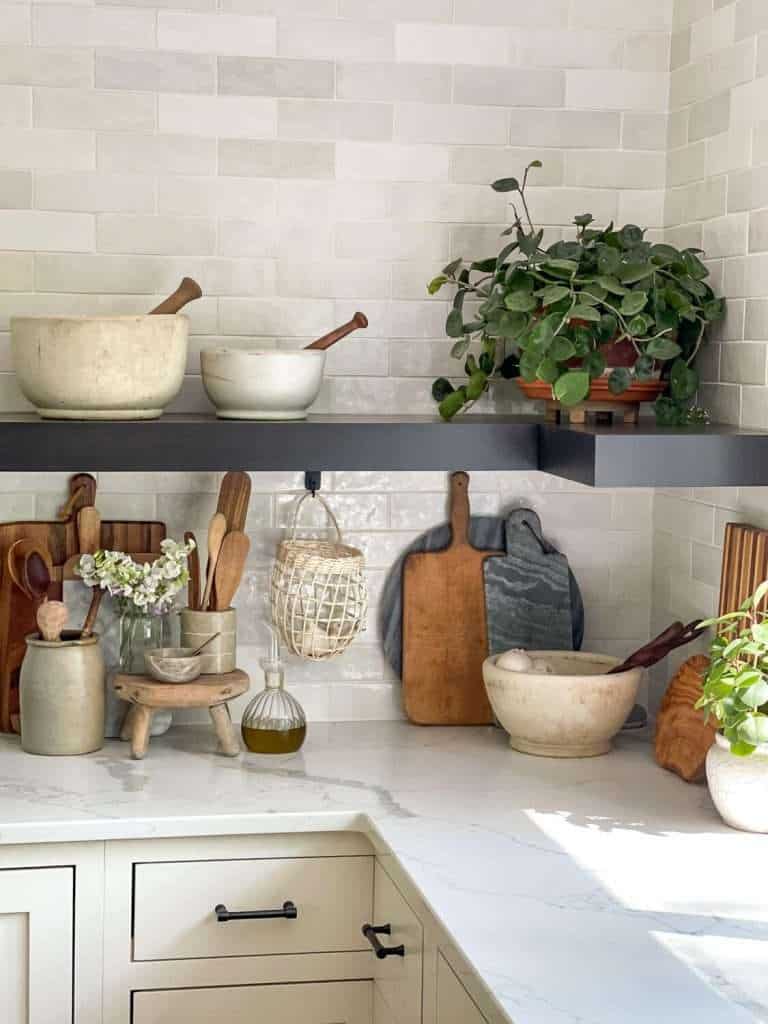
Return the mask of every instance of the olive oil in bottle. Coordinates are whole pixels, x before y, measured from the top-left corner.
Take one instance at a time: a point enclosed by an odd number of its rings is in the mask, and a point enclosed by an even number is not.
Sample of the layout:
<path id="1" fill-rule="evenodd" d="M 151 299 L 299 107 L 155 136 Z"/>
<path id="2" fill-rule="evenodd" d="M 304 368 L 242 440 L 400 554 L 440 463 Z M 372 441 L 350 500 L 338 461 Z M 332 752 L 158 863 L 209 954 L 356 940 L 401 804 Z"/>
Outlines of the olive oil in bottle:
<path id="1" fill-rule="evenodd" d="M 300 704 L 284 687 L 284 670 L 282 662 L 278 656 L 262 660 L 261 665 L 265 673 L 265 688 L 250 702 L 243 715 L 241 726 L 243 740 L 249 751 L 259 754 L 285 755 L 297 752 L 304 742 L 307 730 L 305 714 Z"/>

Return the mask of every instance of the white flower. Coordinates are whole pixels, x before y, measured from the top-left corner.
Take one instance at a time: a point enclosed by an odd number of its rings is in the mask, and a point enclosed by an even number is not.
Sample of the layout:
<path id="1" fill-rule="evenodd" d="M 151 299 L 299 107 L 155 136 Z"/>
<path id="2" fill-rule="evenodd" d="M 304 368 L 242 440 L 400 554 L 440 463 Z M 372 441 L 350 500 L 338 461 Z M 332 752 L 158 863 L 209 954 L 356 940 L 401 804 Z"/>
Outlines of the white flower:
<path id="1" fill-rule="evenodd" d="M 87 586 L 98 587 L 109 592 L 111 596 L 129 602 L 142 611 L 150 607 L 156 613 L 168 611 L 172 606 L 176 595 L 188 582 L 187 556 L 195 547 L 194 542 L 179 544 L 171 539 L 165 539 L 161 544 L 162 555 L 151 564 L 137 564 L 127 553 L 116 551 L 98 551 L 93 555 L 82 555 L 75 570 Z"/>

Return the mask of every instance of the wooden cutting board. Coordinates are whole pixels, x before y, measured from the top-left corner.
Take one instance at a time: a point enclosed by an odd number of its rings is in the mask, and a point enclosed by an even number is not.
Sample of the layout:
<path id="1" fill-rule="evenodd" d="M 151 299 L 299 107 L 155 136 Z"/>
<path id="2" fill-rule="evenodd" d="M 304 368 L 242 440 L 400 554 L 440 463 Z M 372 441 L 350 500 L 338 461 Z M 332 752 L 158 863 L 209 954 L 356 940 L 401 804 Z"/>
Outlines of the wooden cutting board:
<path id="1" fill-rule="evenodd" d="M 759 584 L 768 577 L 768 531 L 751 525 L 738 523 L 726 523 L 724 536 L 720 594 L 718 614 L 721 615 L 738 609 L 745 599 L 752 594 Z"/>
<path id="2" fill-rule="evenodd" d="M 405 709 L 409 719 L 416 724 L 455 725 L 489 724 L 493 719 L 482 677 L 482 663 L 488 653 L 483 567 L 487 558 L 504 553 L 499 551 L 479 551 L 470 544 L 468 534 L 470 512 L 468 492 L 469 478 L 465 472 L 453 473 L 450 482 L 450 520 L 452 536 L 449 546 L 442 551 L 410 553 L 406 559 L 403 572 L 403 687 Z"/>

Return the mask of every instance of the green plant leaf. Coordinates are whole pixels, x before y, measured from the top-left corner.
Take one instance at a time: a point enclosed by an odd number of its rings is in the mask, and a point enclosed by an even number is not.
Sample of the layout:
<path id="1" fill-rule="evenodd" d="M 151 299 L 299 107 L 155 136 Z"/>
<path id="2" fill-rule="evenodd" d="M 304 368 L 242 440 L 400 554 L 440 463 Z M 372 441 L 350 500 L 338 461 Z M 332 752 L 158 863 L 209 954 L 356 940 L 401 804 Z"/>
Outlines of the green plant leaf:
<path id="1" fill-rule="evenodd" d="M 565 362 L 572 358 L 576 355 L 576 350 L 573 343 L 566 337 L 558 334 L 552 341 L 548 349 L 548 356 L 556 362 L 561 363 Z"/>
<path id="2" fill-rule="evenodd" d="M 642 311 L 647 303 L 648 297 L 646 292 L 642 291 L 631 291 L 622 298 L 620 309 L 622 315 L 629 317 L 634 316 Z"/>
<path id="3" fill-rule="evenodd" d="M 639 314 L 631 319 L 627 326 L 629 333 L 634 337 L 641 337 L 647 333 L 649 327 L 653 325 L 653 321 L 648 317 L 643 314 Z"/>
<path id="4" fill-rule="evenodd" d="M 610 313 L 605 313 L 601 316 L 598 331 L 599 340 L 603 343 L 612 342 L 615 338 L 618 331 L 618 321 L 614 314 Z"/>
<path id="5" fill-rule="evenodd" d="M 537 291 L 535 294 L 541 299 L 542 305 L 549 306 L 556 303 L 570 295 L 570 289 L 562 285 L 550 285 Z"/>
<path id="6" fill-rule="evenodd" d="M 654 263 L 658 266 L 666 266 L 681 259 L 681 254 L 678 250 L 671 246 L 666 244 L 657 244 L 652 246 L 651 251 L 651 257 Z"/>
<path id="7" fill-rule="evenodd" d="M 530 344 L 536 347 L 541 351 L 546 350 L 552 341 L 554 334 L 554 327 L 551 318 L 547 317 L 535 323 L 530 333 L 529 338 Z"/>
<path id="8" fill-rule="evenodd" d="M 511 192 L 520 192 L 520 185 L 517 179 L 512 177 L 495 180 L 491 186 L 494 191 L 502 193 Z"/>
<path id="9" fill-rule="evenodd" d="M 636 380 L 643 382 L 648 381 L 654 378 L 655 374 L 655 366 L 653 358 L 644 353 L 636 361 L 634 369 Z"/>
<path id="10" fill-rule="evenodd" d="M 643 264 L 628 264 L 619 268 L 618 275 L 620 281 L 628 286 L 648 278 L 654 271 L 654 266 L 648 262 Z"/>
<path id="11" fill-rule="evenodd" d="M 453 308 L 449 313 L 447 317 L 445 330 L 448 337 L 454 338 L 458 338 L 462 337 L 464 333 L 463 318 L 461 310 Z"/>
<path id="12" fill-rule="evenodd" d="M 624 367 L 619 367 L 612 370 L 608 378 L 608 387 L 612 394 L 619 395 L 628 389 L 632 382 L 630 371 Z"/>
<path id="13" fill-rule="evenodd" d="M 617 279 L 609 275 L 602 274 L 597 277 L 597 281 L 608 293 L 619 296 L 627 294 L 628 290 L 625 286 L 619 283 Z M 616 250 L 609 250 L 613 252 Z"/>
<path id="14" fill-rule="evenodd" d="M 496 270 L 497 262 L 497 257 L 492 257 L 490 258 L 472 262 L 470 266 L 470 271 L 475 271 L 485 273 L 490 273 Z"/>
<path id="15" fill-rule="evenodd" d="M 699 299 L 705 298 L 707 294 L 707 286 L 701 281 L 689 275 L 685 275 L 679 278 L 680 285 L 690 294 Z"/>
<path id="16" fill-rule="evenodd" d="M 599 323 L 601 318 L 600 314 L 594 307 L 587 305 L 578 303 L 572 307 L 569 316 L 569 320 L 579 320 Z"/>
<path id="17" fill-rule="evenodd" d="M 751 755 L 756 748 L 754 744 L 750 744 L 739 740 L 731 740 L 730 745 L 731 753 L 737 756 L 743 757 Z"/>
<path id="18" fill-rule="evenodd" d="M 526 381 L 531 382 L 536 380 L 538 367 L 541 360 L 541 353 L 535 350 L 525 351 L 520 355 L 519 366 L 520 376 Z"/>
<path id="19" fill-rule="evenodd" d="M 585 356 L 593 349 L 593 334 L 587 327 L 581 325 L 570 328 L 570 334 L 574 347 L 576 356 Z"/>
<path id="20" fill-rule="evenodd" d="M 680 401 L 691 399 L 698 389 L 699 379 L 699 374 L 682 359 L 676 359 L 672 366 L 670 374 L 670 388 L 672 397 Z"/>
<path id="21" fill-rule="evenodd" d="M 647 345 L 645 349 L 646 353 L 656 359 L 664 361 L 676 358 L 681 352 L 680 346 L 675 342 L 668 338 L 653 338 Z"/>
<path id="22" fill-rule="evenodd" d="M 536 371 L 537 378 L 542 381 L 552 384 L 557 379 L 560 374 L 560 370 L 556 362 L 550 357 L 545 357 L 539 364 Z"/>
<path id="23" fill-rule="evenodd" d="M 466 389 L 462 387 L 457 389 L 443 399 L 440 403 L 438 409 L 440 414 L 443 419 L 448 420 L 452 419 L 463 407 L 467 403 Z"/>
<path id="24" fill-rule="evenodd" d="M 768 702 L 768 683 L 765 679 L 761 678 L 740 692 L 739 696 L 742 702 L 754 710 L 756 710 Z"/>
<path id="25" fill-rule="evenodd" d="M 570 275 L 575 273 L 578 269 L 578 262 L 568 259 L 557 258 L 544 261 L 544 266 L 549 269 L 557 271 L 561 271 Z"/>
<path id="26" fill-rule="evenodd" d="M 553 387 L 554 396 L 565 406 L 572 406 L 582 401 L 588 396 L 590 388 L 590 378 L 588 373 L 582 370 L 569 370 L 558 378 Z"/>
<path id="27" fill-rule="evenodd" d="M 517 339 L 528 326 L 529 321 L 528 317 L 521 313 L 516 313 L 504 312 L 499 319 L 497 327 L 498 334 L 502 337 Z"/>
<path id="28" fill-rule="evenodd" d="M 761 644 L 768 645 L 768 622 L 760 622 L 752 625 L 751 630 L 751 634 L 755 641 Z"/>
<path id="29" fill-rule="evenodd" d="M 683 254 L 683 263 L 686 271 L 689 276 L 698 280 L 702 280 L 708 276 L 709 272 L 707 268 L 692 250 L 686 250 Z"/>
<path id="30" fill-rule="evenodd" d="M 596 350 L 590 352 L 584 357 L 582 367 L 589 375 L 591 379 L 599 377 L 603 374 L 606 366 L 605 358 L 601 352 Z"/>
<path id="31" fill-rule="evenodd" d="M 751 600 L 751 607 L 758 608 L 768 595 L 768 579 L 758 586 Z"/>
<path id="32" fill-rule="evenodd" d="M 530 312 L 537 308 L 539 302 L 534 295 L 529 292 L 520 290 L 517 290 L 506 293 L 504 302 L 507 309 L 512 312 Z"/>
<path id="33" fill-rule="evenodd" d="M 473 372 L 466 387 L 466 393 L 468 401 L 475 401 L 480 398 L 486 387 L 487 383 L 487 374 L 479 369 Z"/>
<path id="34" fill-rule="evenodd" d="M 452 277 L 461 266 L 464 258 L 460 257 L 455 259 L 443 268 L 442 274 L 448 277 Z"/>
<path id="35" fill-rule="evenodd" d="M 643 232 L 637 225 L 628 224 L 621 229 L 619 236 L 622 245 L 629 248 L 640 244 L 643 240 Z"/>
<path id="36" fill-rule="evenodd" d="M 469 349 L 470 339 L 468 336 L 464 336 L 456 341 L 451 348 L 450 354 L 452 358 L 459 359 L 463 358 Z"/>
<path id="37" fill-rule="evenodd" d="M 442 286 L 448 281 L 448 276 L 441 274 L 432 279 L 427 286 L 428 294 L 433 295 L 439 291 Z"/>
<path id="38" fill-rule="evenodd" d="M 455 387 L 446 378 L 442 377 L 435 380 L 432 386 L 432 396 L 435 401 L 439 403 L 443 401 L 447 396 L 453 393 Z"/>
<path id="39" fill-rule="evenodd" d="M 751 714 L 738 726 L 737 733 L 739 740 L 748 744 L 756 745 L 768 742 L 768 715 L 760 714 Z"/>
<path id="40" fill-rule="evenodd" d="M 725 299 L 715 299 L 705 302 L 703 306 L 703 310 L 704 316 L 707 321 L 712 322 L 722 319 L 725 314 Z"/>
<path id="41" fill-rule="evenodd" d="M 598 253 L 597 262 L 598 270 L 601 275 L 614 276 L 620 265 L 621 261 L 621 256 L 617 249 L 611 246 L 603 244 L 598 247 Z"/>

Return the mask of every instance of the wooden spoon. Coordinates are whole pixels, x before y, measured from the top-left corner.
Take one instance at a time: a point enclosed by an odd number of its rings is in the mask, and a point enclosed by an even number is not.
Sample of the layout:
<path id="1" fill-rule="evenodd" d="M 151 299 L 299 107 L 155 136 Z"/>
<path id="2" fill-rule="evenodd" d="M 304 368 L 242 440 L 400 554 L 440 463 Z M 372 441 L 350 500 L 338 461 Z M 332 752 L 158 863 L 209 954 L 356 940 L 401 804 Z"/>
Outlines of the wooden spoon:
<path id="1" fill-rule="evenodd" d="M 250 540 L 245 534 L 239 531 L 234 531 L 227 534 L 221 546 L 215 573 L 216 589 L 215 610 L 222 611 L 229 608 L 241 581 L 250 547 Z"/>
<path id="2" fill-rule="evenodd" d="M 68 620 L 68 611 L 63 602 L 54 600 L 45 602 L 38 608 L 36 616 L 37 623 L 43 640 L 51 642 L 60 641 L 62 631 Z"/>
<path id="3" fill-rule="evenodd" d="M 192 610 L 198 610 L 200 603 L 200 568 L 199 551 L 194 533 L 187 531 L 184 535 L 185 543 L 194 542 L 196 546 L 188 556 L 188 569 L 189 573 L 188 590 L 188 607 Z"/>
<path id="4" fill-rule="evenodd" d="M 24 539 L 19 539 L 12 544 L 8 549 L 6 556 L 6 562 L 9 575 L 12 581 L 16 586 L 27 598 L 32 599 L 32 595 L 27 591 L 25 583 L 23 579 L 23 552 L 20 550 L 21 546 L 28 542 Z"/>
<path id="5" fill-rule="evenodd" d="M 82 554 L 93 554 L 101 547 L 101 519 L 98 510 L 92 506 L 86 506 L 79 510 L 77 518 L 79 549 Z"/>
<path id="6" fill-rule="evenodd" d="M 93 632 L 103 595 L 103 590 L 99 587 L 92 587 L 92 598 L 81 633 L 81 639 L 89 638 Z"/>
<path id="7" fill-rule="evenodd" d="M 337 342 L 352 332 L 359 328 L 366 328 L 368 325 L 368 318 L 361 312 L 356 312 L 351 320 L 306 346 L 305 349 L 310 350 L 325 350 L 329 348 Z"/>
<path id="8" fill-rule="evenodd" d="M 245 528 L 251 492 L 251 478 L 247 472 L 237 471 L 239 472 L 227 472 L 221 482 L 217 507 L 217 512 L 222 513 L 226 519 L 228 531 L 241 531 Z"/>
<path id="9" fill-rule="evenodd" d="M 224 539 L 227 532 L 227 520 L 222 513 L 217 512 L 211 519 L 208 530 L 207 544 L 208 548 L 208 557 L 205 588 L 202 603 L 203 610 L 208 610 L 211 598 L 217 564 Z"/>
<path id="10" fill-rule="evenodd" d="M 25 557 L 22 574 L 27 592 L 32 595 L 32 600 L 41 604 L 48 600 L 48 592 L 51 585 L 51 577 L 48 563 L 39 551 L 35 549 L 29 552 Z"/>
<path id="11" fill-rule="evenodd" d="M 149 315 L 164 315 L 177 314 L 186 304 L 202 297 L 202 291 L 198 283 L 188 277 L 184 277 L 176 291 L 167 298 L 151 311 Z"/>

